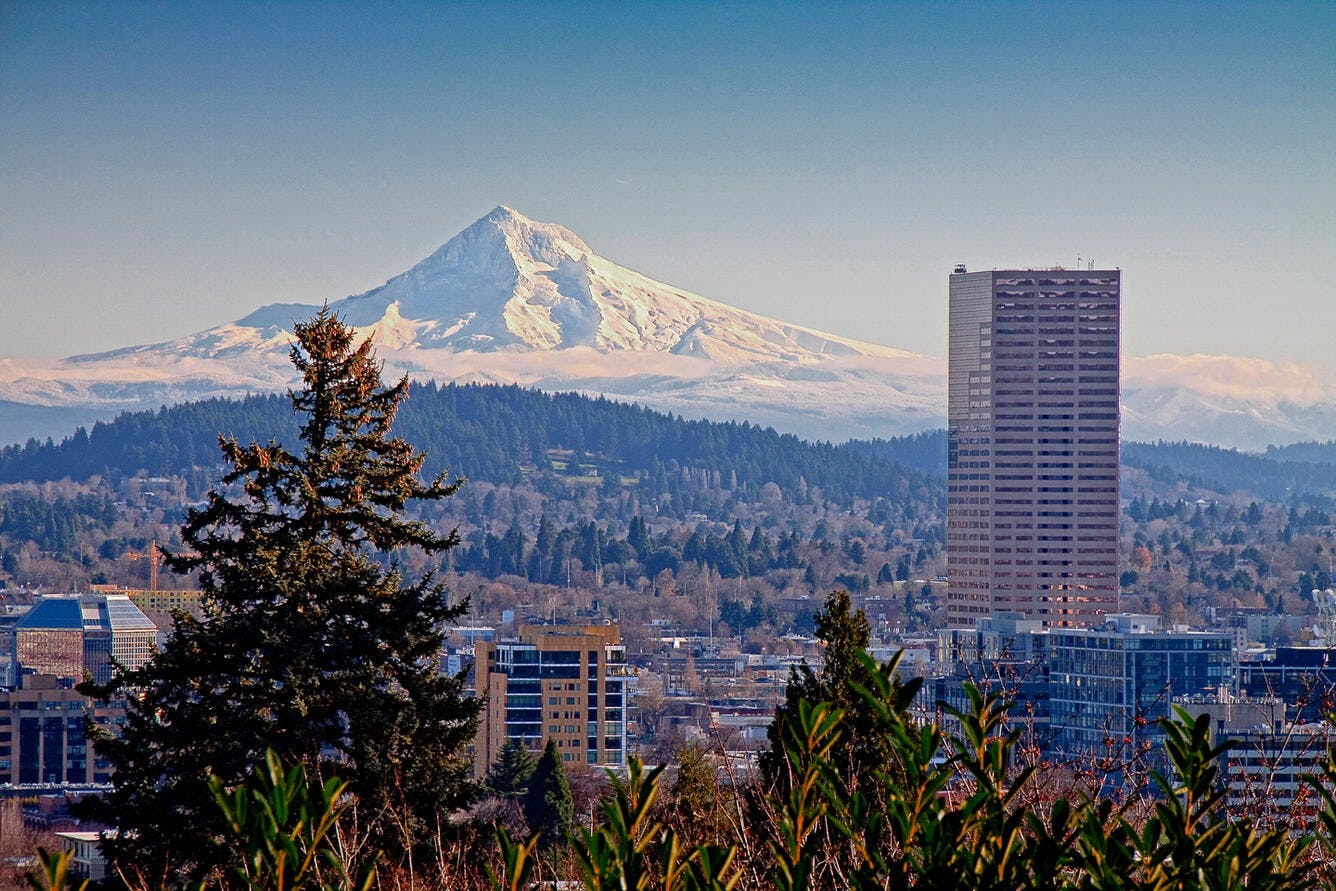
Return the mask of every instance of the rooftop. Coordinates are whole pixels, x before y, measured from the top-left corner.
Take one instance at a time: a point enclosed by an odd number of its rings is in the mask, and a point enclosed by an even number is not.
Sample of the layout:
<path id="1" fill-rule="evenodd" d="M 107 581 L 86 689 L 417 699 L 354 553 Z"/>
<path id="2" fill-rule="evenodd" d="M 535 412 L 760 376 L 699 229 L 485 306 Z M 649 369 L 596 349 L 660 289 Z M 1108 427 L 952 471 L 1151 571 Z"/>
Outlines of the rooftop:
<path id="1" fill-rule="evenodd" d="M 157 631 L 154 623 L 123 594 L 93 594 L 78 596 L 45 596 L 15 624 L 18 630 L 42 630 Z"/>

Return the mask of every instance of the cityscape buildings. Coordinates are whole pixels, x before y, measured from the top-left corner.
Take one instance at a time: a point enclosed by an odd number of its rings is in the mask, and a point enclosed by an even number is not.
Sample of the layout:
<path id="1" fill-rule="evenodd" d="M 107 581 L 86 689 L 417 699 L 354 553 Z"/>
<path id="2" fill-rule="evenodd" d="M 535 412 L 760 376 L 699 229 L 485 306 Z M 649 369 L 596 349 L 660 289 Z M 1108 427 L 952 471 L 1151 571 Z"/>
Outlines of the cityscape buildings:
<path id="1" fill-rule="evenodd" d="M 626 654 L 617 625 L 559 626 L 520 625 L 517 639 L 479 642 L 475 650 L 475 684 L 478 695 L 486 697 L 486 708 L 475 745 L 474 772 L 481 778 L 509 740 L 518 740 L 535 751 L 554 739 L 563 761 L 622 768 L 626 762 Z"/>
<path id="2" fill-rule="evenodd" d="M 1190 631 L 1184 628 L 1162 629 L 1158 615 L 1117 614 L 1108 616 L 1102 628 L 1065 628 L 1050 630 L 1048 692 L 1053 752 L 1075 756 L 1124 756 L 1139 750 L 1143 743 L 1157 741 L 1162 732 L 1156 722 L 1171 713 L 1171 705 L 1176 696 L 1220 700 L 1231 698 L 1235 688 L 1233 637 L 1229 632 Z"/>
<path id="3" fill-rule="evenodd" d="M 15 674 L 19 679 L 28 674 L 48 674 L 78 683 L 87 675 L 100 684 L 109 681 L 113 671 L 113 662 L 131 668 L 141 665 L 149 658 L 156 643 L 158 628 L 125 594 L 96 593 L 75 597 L 50 596 L 41 598 L 12 628 L 13 642 L 11 647 L 0 647 L 0 652 L 8 649 L 17 666 Z"/>
<path id="4" fill-rule="evenodd" d="M 2 674 L 5 689 L 0 690 L 0 784 L 34 785 L 107 783 L 110 778 L 110 765 L 91 752 L 86 738 L 87 718 L 104 725 L 115 724 L 124 714 L 124 703 L 93 702 L 72 688 L 86 677 L 102 683 L 110 679 L 115 663 L 132 669 L 144 663 L 152 654 L 158 632 L 156 626 L 124 594 L 98 593 L 69 597 L 45 596 L 14 622 L 0 622 L 0 655 L 7 663 Z"/>
<path id="5" fill-rule="evenodd" d="M 1052 626 L 1087 625 L 1118 609 L 1119 379 L 1120 271 L 1002 270 L 969 273 L 961 265 L 949 279 L 948 470 L 948 622 L 969 628 L 975 619 L 1001 611 L 1016 611 Z"/>

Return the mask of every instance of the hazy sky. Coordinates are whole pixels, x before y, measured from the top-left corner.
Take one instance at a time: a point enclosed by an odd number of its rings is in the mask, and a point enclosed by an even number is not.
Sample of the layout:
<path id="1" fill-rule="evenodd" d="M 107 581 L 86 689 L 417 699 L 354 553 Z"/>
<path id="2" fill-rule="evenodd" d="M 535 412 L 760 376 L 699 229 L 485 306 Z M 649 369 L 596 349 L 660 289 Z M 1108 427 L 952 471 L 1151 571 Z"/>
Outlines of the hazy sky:
<path id="1" fill-rule="evenodd" d="M 56 3 L 0 1 L 0 356 L 73 354 L 168 339 L 236 318 L 267 302 L 333 299 L 381 284 L 499 203 L 574 229 L 599 253 L 660 279 L 745 308 L 849 336 L 940 355 L 945 353 L 946 277 L 952 266 L 1075 265 L 1077 256 L 1124 269 L 1126 353 L 1203 352 L 1330 360 L 1336 342 L 1336 3 L 1228 3 L 542 4 Z"/>

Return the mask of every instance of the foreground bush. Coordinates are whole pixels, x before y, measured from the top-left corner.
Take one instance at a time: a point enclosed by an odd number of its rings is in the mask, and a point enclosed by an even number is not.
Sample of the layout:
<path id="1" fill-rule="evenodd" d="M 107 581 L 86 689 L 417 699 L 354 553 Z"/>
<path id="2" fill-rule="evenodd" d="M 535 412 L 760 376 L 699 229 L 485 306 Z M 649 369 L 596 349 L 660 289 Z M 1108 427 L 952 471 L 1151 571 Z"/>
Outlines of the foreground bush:
<path id="1" fill-rule="evenodd" d="M 285 769 L 272 753 L 246 784 L 226 790 L 216 778 L 210 785 L 235 847 L 248 854 L 209 886 L 248 889 L 487 888 L 511 891 L 542 887 L 727 891 L 735 888 L 822 889 L 1153 889 L 1161 891 L 1336 888 L 1332 861 L 1336 848 L 1336 762 L 1330 755 L 1322 776 L 1310 779 L 1325 805 L 1311 837 L 1226 818 L 1219 765 L 1227 746 L 1213 743 L 1209 719 L 1182 712 L 1163 722 L 1168 772 L 1153 775 L 1154 797 L 1125 801 L 1040 794 L 1035 766 L 1016 764 L 1019 731 L 1007 731 L 1005 702 L 970 689 L 971 708 L 954 714 L 960 730 L 950 735 L 915 723 L 907 710 L 918 683 L 896 684 L 894 660 L 882 666 L 867 658 L 858 694 L 889 754 L 875 784 L 851 788 L 834 758 L 847 727 L 844 710 L 826 702 L 797 701 L 784 724 L 781 745 L 786 781 L 777 797 L 755 790 L 733 832 L 702 844 L 691 844 L 661 818 L 671 810 L 658 806 L 664 767 L 649 769 L 633 757 L 625 778 L 612 777 L 613 794 L 603 803 L 601 825 L 577 830 L 565 854 L 542 853 L 540 833 L 521 838 L 497 827 L 490 850 L 441 852 L 456 867 L 408 873 L 398 866 L 349 868 L 347 841 L 340 831 L 351 800 L 342 782 L 311 783 L 300 765 Z M 62 857 L 51 857 L 43 888 L 61 888 Z"/>

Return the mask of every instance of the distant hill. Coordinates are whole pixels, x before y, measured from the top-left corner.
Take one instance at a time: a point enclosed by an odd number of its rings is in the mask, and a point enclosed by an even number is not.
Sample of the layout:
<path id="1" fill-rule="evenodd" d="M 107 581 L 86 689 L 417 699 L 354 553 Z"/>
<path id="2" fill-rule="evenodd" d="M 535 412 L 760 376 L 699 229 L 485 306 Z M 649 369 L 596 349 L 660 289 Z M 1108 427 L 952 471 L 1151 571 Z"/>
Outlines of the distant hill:
<path id="1" fill-rule="evenodd" d="M 1336 452 L 1331 446 L 1298 446 L 1273 449 L 1262 455 L 1186 442 L 1135 443 L 1123 442 L 1121 451 L 1123 465 L 1141 468 L 1161 482 L 1172 483 L 1181 480 L 1224 493 L 1243 492 L 1259 499 L 1282 501 L 1300 495 L 1336 495 L 1336 461 L 1290 460 L 1288 455 L 1321 457 L 1323 447 Z"/>
<path id="2" fill-rule="evenodd" d="M 758 489 L 771 481 L 787 492 L 804 485 L 819 486 L 826 497 L 842 502 L 915 493 L 936 503 L 945 499 L 946 432 L 940 429 L 913 435 L 840 444 L 814 443 L 747 423 L 690 420 L 641 407 L 569 393 L 552 394 L 512 385 L 470 384 L 413 384 L 395 430 L 429 453 L 425 471 L 465 475 L 476 480 L 510 485 L 535 472 L 576 473 L 581 466 L 594 475 L 646 478 L 666 473 L 670 466 L 731 474 L 740 486 Z M 270 394 L 238 399 L 212 398 L 98 422 L 57 442 L 46 440 L 0 448 L 0 483 L 105 477 L 180 475 L 201 488 L 217 475 L 219 432 L 245 440 L 293 442 L 297 424 L 286 397 Z M 1122 461 L 1169 488 L 1183 482 L 1222 493 L 1242 493 L 1261 500 L 1282 501 L 1301 495 L 1336 496 L 1336 442 L 1295 444 L 1256 454 L 1186 442 L 1123 442 Z"/>
<path id="3" fill-rule="evenodd" d="M 1279 461 L 1291 461 L 1315 464 L 1336 464 L 1336 440 L 1324 442 L 1302 442 L 1284 446 L 1269 446 L 1266 451 L 1266 457 Z"/>
<path id="4" fill-rule="evenodd" d="M 1301 443 L 1289 446 L 1269 448 L 1264 455 L 1196 443 L 1163 441 L 1152 443 L 1124 441 L 1121 446 L 1121 460 L 1124 465 L 1145 470 L 1155 479 L 1169 487 L 1185 482 L 1225 494 L 1241 492 L 1261 500 L 1283 501 L 1300 496 L 1336 496 L 1336 441 L 1324 443 Z M 848 443 L 848 449 L 902 464 L 924 474 L 941 477 L 946 475 L 946 430 L 938 430 L 889 440 Z M 1173 497 L 1173 492 L 1166 492 L 1164 497 Z"/>
<path id="5" fill-rule="evenodd" d="M 661 476 L 674 467 L 716 471 L 736 478 L 737 484 L 758 490 L 770 481 L 787 491 L 815 485 L 830 499 L 893 497 L 941 497 L 941 481 L 930 478 L 935 434 L 844 446 L 808 442 L 746 423 L 686 420 L 644 408 L 576 394 L 549 394 L 516 386 L 412 384 L 394 430 L 428 453 L 425 473 L 448 472 L 494 483 L 515 483 L 528 472 L 567 471 L 584 466 L 597 474 L 637 477 Z M 234 400 L 217 398 L 181 404 L 154 412 L 135 412 L 79 430 L 59 443 L 34 441 L 0 449 L 0 483 L 105 477 L 177 475 L 208 483 L 219 463 L 218 432 L 246 441 L 275 439 L 291 444 L 296 438 L 296 420 L 286 396 L 266 395 Z"/>
<path id="6" fill-rule="evenodd" d="M 850 441 L 846 447 L 852 452 L 900 464 L 928 476 L 945 478 L 947 471 L 947 436 L 944 428 L 890 439 L 879 438 L 868 441 Z"/>

